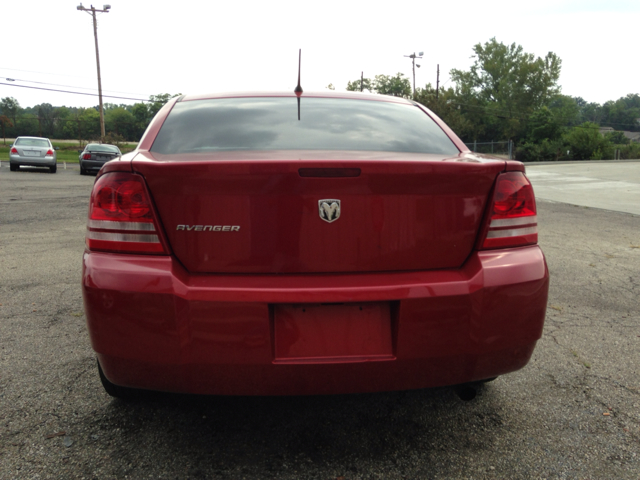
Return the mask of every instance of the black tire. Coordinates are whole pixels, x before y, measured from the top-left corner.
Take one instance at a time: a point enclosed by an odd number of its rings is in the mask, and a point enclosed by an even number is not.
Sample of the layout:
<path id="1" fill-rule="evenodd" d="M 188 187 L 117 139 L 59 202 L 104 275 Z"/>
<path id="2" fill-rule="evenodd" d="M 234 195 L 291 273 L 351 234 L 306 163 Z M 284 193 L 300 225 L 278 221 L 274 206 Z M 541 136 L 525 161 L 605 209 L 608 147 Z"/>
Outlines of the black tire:
<path id="1" fill-rule="evenodd" d="M 136 398 L 138 395 L 138 391 L 134 389 L 130 388 L 124 387 L 119 386 L 112 383 L 107 379 L 98 361 L 97 363 L 98 367 L 99 375 L 101 382 L 105 390 L 110 396 L 123 400 L 130 400 Z"/>
<path id="2" fill-rule="evenodd" d="M 18 171 L 19 169 L 19 165 L 14 164 L 10 163 L 10 171 Z"/>
<path id="3" fill-rule="evenodd" d="M 86 175 L 87 173 L 85 169 L 83 167 L 81 163 L 80 166 L 80 175 Z"/>
<path id="4" fill-rule="evenodd" d="M 57 170 L 57 165 L 55 165 L 50 167 L 50 173 L 55 174 Z"/>

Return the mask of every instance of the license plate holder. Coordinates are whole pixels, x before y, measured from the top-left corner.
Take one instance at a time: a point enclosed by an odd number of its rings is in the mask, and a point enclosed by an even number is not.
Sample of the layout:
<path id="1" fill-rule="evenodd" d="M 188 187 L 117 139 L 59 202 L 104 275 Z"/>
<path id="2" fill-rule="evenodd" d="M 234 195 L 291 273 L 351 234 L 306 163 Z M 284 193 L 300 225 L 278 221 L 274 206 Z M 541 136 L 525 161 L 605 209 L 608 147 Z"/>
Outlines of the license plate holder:
<path id="1" fill-rule="evenodd" d="M 391 311 L 389 302 L 369 302 L 367 303 L 274 305 L 275 363 L 340 363 L 391 360 L 395 358 L 393 354 Z"/>

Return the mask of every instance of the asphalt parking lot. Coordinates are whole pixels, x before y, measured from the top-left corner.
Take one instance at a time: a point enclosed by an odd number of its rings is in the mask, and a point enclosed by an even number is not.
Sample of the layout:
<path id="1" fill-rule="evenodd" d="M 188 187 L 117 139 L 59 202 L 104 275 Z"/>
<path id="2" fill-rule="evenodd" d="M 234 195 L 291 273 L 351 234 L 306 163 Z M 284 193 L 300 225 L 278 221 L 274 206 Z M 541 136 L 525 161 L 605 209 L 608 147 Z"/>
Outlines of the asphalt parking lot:
<path id="1" fill-rule="evenodd" d="M 639 183 L 640 162 L 605 165 L 608 178 L 594 171 L 585 173 L 586 163 L 555 169 L 541 165 L 528 169 L 538 196 L 539 237 L 551 271 L 551 288 L 545 330 L 528 367 L 486 385 L 472 402 L 462 402 L 451 389 L 324 397 L 260 398 L 219 398 L 153 394 L 129 404 L 111 399 L 101 388 L 86 329 L 80 289 L 80 273 L 88 198 L 95 177 L 79 175 L 76 164 L 53 175 L 33 169 L 10 173 L 7 161 L 0 166 L 0 479 L 102 478 L 262 478 L 297 479 L 494 478 L 639 479 L 640 469 L 640 216 L 616 206 L 629 203 L 624 188 L 617 190 L 620 202 L 600 208 L 557 196 L 562 175 L 569 185 L 576 176 L 610 182 Z M 593 201 L 597 194 L 588 191 L 589 180 L 582 180 L 584 197 Z"/>

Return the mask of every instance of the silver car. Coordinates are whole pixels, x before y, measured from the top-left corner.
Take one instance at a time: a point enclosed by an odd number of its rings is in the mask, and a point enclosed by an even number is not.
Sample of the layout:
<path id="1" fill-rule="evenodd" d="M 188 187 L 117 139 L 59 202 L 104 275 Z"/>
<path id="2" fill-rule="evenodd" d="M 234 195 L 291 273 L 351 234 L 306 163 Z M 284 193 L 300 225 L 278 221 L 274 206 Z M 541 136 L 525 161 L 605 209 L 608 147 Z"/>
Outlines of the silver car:
<path id="1" fill-rule="evenodd" d="M 21 166 L 49 167 L 51 173 L 56 173 L 57 167 L 57 153 L 48 138 L 34 137 L 25 137 L 17 137 L 10 149 L 10 171 L 18 171 Z"/>

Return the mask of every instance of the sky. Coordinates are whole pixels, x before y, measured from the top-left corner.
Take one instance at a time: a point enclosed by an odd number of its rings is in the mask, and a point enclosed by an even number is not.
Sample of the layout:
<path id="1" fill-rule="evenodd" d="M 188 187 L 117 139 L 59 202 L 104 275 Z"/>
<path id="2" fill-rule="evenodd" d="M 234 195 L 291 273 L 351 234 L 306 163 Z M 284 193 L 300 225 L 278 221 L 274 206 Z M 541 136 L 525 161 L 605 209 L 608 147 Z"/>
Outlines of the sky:
<path id="1" fill-rule="evenodd" d="M 113 0 L 109 13 L 98 15 L 98 36 L 104 103 L 130 104 L 160 93 L 197 94 L 230 91 L 294 90 L 297 82 L 298 49 L 302 49 L 302 86 L 305 92 L 323 90 L 330 84 L 343 91 L 348 81 L 379 74 L 394 75 L 399 72 L 412 79 L 411 53 L 424 52 L 423 59 L 416 62 L 416 88 L 435 83 L 438 64 L 441 85 L 452 86 L 449 76 L 450 69 L 466 70 L 472 65 L 473 46 L 495 37 L 500 43 L 521 45 L 526 52 L 543 57 L 551 50 L 563 60 L 559 83 L 563 93 L 601 104 L 640 91 L 639 68 L 636 54 L 640 21 L 640 0 L 537 0 L 533 2 L 459 0 L 454 2 L 412 1 L 384 3 L 327 0 L 318 2 L 280 0 L 260 1 L 173 1 Z M 80 1 L 53 0 L 3 3 L 3 47 L 0 57 L 0 98 L 15 97 L 23 108 L 47 102 L 55 106 L 91 107 L 98 104 L 98 97 L 26 88 L 35 87 L 97 94 L 97 78 L 92 15 L 76 9 Z M 104 4 L 92 4 L 101 10 Z"/>

